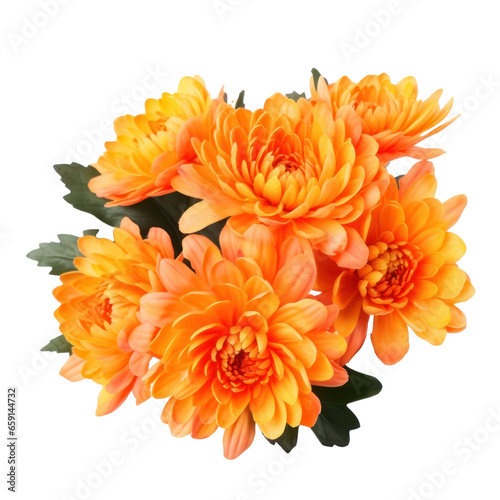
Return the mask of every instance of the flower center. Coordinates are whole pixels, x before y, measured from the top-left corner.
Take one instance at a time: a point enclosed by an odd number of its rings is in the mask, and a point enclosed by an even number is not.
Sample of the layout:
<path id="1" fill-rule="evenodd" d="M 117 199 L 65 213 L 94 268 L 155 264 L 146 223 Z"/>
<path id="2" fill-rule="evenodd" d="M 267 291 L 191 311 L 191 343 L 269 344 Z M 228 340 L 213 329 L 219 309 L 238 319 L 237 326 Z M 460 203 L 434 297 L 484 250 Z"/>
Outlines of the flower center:
<path id="1" fill-rule="evenodd" d="M 408 301 L 407 296 L 414 287 L 412 278 L 423 255 L 417 247 L 408 243 L 401 244 L 377 242 L 369 247 L 370 253 L 370 259 L 364 267 L 356 272 L 358 276 L 358 290 L 363 297 L 369 297 L 374 303 L 399 308 L 404 307 Z"/>
<path id="2" fill-rule="evenodd" d="M 290 154 L 279 154 L 274 158 L 273 166 L 275 169 L 279 169 L 280 174 L 284 174 L 286 172 L 294 172 L 298 170 L 304 171 L 304 165 L 302 159 L 298 153 L 292 153 Z"/>
<path id="3" fill-rule="evenodd" d="M 90 325 L 95 325 L 104 328 L 105 323 L 112 324 L 113 305 L 105 293 L 107 288 L 105 283 L 100 285 L 94 294 L 83 297 L 77 306 L 82 315 L 82 319 Z"/>
<path id="4" fill-rule="evenodd" d="M 109 298 L 105 298 L 102 302 L 99 303 L 95 306 L 94 310 L 98 317 L 99 317 L 104 321 L 110 324 L 111 322 L 112 305 Z"/>
<path id="5" fill-rule="evenodd" d="M 243 391 L 247 385 L 256 383 L 267 384 L 272 373 L 270 369 L 271 363 L 270 354 L 267 348 L 267 321 L 257 313 L 245 313 L 237 324 L 230 328 L 228 334 L 220 337 L 212 351 L 212 360 L 217 363 L 217 374 L 220 381 L 225 388 L 237 392 Z"/>

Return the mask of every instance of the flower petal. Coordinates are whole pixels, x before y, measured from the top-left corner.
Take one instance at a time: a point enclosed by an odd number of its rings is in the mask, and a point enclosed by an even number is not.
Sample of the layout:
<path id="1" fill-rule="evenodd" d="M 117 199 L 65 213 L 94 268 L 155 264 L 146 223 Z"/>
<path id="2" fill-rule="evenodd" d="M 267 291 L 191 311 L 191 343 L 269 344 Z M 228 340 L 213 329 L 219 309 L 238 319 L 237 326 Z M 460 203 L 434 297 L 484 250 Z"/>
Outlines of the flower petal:
<path id="1" fill-rule="evenodd" d="M 226 429 L 225 428 L 223 439 L 224 457 L 231 460 L 236 458 L 249 448 L 253 441 L 255 436 L 255 423 L 249 410 L 245 410 L 239 417 L 233 425 Z"/>
<path id="2" fill-rule="evenodd" d="M 316 266 L 312 257 L 302 254 L 294 257 L 279 270 L 273 283 L 273 288 L 275 292 L 280 298 L 281 304 L 286 304 L 292 302 L 296 302 L 307 297 L 313 286 L 316 280 Z"/>
<path id="3" fill-rule="evenodd" d="M 271 319 L 273 323 L 284 323 L 290 325 L 302 335 L 319 328 L 325 322 L 328 313 L 324 305 L 317 301 L 312 299 L 305 299 L 298 302 L 290 304 L 286 304 L 275 313 Z"/>
<path id="4" fill-rule="evenodd" d="M 98 403 L 96 411 L 96 416 L 102 416 L 111 413 L 121 406 L 126 399 L 130 393 L 134 384 L 134 380 L 131 384 L 120 392 L 113 394 L 109 393 L 103 386 L 98 398 Z"/>
<path id="5" fill-rule="evenodd" d="M 69 358 L 65 363 L 61 369 L 60 374 L 68 380 L 74 382 L 79 381 L 84 379 L 82 372 L 83 365 L 85 364 L 85 360 L 80 358 L 75 354 L 71 354 Z"/>
<path id="6" fill-rule="evenodd" d="M 408 351 L 409 347 L 409 341 L 408 326 L 401 316 L 396 312 L 388 314 L 374 317 L 373 330 L 371 337 L 372 342 L 375 352 L 378 357 L 384 364 L 389 365 L 395 364 L 403 358 Z"/>

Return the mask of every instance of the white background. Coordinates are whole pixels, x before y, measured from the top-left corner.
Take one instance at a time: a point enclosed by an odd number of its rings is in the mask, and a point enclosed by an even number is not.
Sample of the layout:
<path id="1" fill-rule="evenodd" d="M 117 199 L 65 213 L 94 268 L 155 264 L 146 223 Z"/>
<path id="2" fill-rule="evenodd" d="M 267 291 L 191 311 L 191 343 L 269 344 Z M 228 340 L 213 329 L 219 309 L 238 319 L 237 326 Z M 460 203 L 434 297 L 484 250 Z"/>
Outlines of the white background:
<path id="1" fill-rule="evenodd" d="M 232 500 L 326 498 L 390 500 L 500 498 L 499 289 L 499 167 L 498 154 L 500 85 L 498 12 L 492 0 L 459 1 L 447 0 L 308 1 L 222 0 L 217 11 L 212 0 L 183 1 L 155 0 L 59 0 L 48 18 L 37 0 L 3 2 L 1 9 L 1 172 L 0 215 L 2 368 L 4 385 L 16 385 L 19 392 L 19 470 L 17 499 L 131 498 Z M 84 228 L 102 228 L 101 222 L 73 209 L 62 200 L 65 190 L 51 166 L 71 159 L 70 151 L 82 151 L 79 161 L 93 163 L 113 135 L 103 131 L 107 122 L 126 112 L 139 114 L 144 97 L 159 97 L 163 91 L 174 92 L 181 76 L 200 74 L 214 96 L 224 84 L 231 100 L 245 88 L 247 107 L 256 108 L 273 92 L 308 91 L 310 67 L 315 66 L 332 82 L 344 74 L 356 80 L 367 74 L 388 72 L 394 81 L 414 74 L 424 98 L 438 88 L 445 89 L 444 98 L 455 97 L 463 118 L 429 145 L 450 151 L 435 161 L 441 199 L 466 192 L 470 203 L 456 230 L 468 244 L 468 252 L 461 264 L 470 275 L 478 293 L 464 308 L 470 323 L 466 331 L 449 337 L 442 347 L 431 347 L 412 335 L 410 352 L 398 366 L 385 367 L 377 361 L 368 342 L 351 366 L 377 376 L 385 386 L 378 397 L 351 405 L 362 424 L 347 448 L 323 448 L 308 429 L 302 429 L 296 454 L 287 457 L 259 434 L 250 450 L 234 462 L 222 458 L 222 433 L 204 441 L 171 438 L 167 427 L 157 422 L 158 404 L 151 400 L 137 409 L 130 400 L 116 413 L 100 418 L 94 416 L 98 387 L 90 381 L 72 384 L 57 374 L 66 356 L 40 356 L 38 349 L 59 332 L 53 314 L 56 304 L 50 293 L 59 281 L 24 256 L 42 241 L 52 241 L 58 233 L 80 234 Z M 113 471 L 94 468 L 114 457 Z M 408 170 L 409 163 L 399 162 L 398 174 Z M 157 82 L 146 76 L 155 71 Z"/>

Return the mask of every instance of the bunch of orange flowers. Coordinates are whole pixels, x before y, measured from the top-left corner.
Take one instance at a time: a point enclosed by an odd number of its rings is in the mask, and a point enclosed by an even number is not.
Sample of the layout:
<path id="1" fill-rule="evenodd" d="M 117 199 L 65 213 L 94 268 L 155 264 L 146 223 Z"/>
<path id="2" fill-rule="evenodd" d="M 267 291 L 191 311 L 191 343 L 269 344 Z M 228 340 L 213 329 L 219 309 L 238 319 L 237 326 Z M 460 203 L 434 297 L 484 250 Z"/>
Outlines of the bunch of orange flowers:
<path id="1" fill-rule="evenodd" d="M 59 235 L 59 242 L 45 243 L 28 255 L 61 279 L 53 294 L 60 304 L 55 313 L 62 335 L 43 348 L 70 354 L 60 373 L 71 382 L 89 378 L 101 386 L 96 415 L 105 415 L 117 409 L 131 395 L 139 405 L 152 397 L 166 401 L 161 417 L 176 437 L 206 438 L 222 427 L 224 456 L 233 460 L 252 444 L 257 427 L 268 440 L 289 451 L 296 445 L 299 425 L 311 428 L 322 444 L 344 446 L 359 423 L 347 404 L 380 392 L 380 382 L 346 366 L 365 343 L 368 329 L 375 354 L 387 366 L 399 362 L 409 350 L 409 331 L 435 346 L 443 343 L 448 333 L 463 331 L 467 320 L 458 305 L 475 294 L 468 276 L 457 264 L 467 249 L 460 236 L 450 231 L 466 206 L 466 197 L 458 194 L 444 203 L 435 198 L 437 183 L 431 159 L 444 152 L 417 145 L 454 121 L 445 121 L 453 102 L 440 107 L 441 90 L 420 101 L 414 77 L 407 77 L 395 85 L 386 74 L 365 77 L 357 83 L 344 76 L 331 85 L 313 69 L 309 99 L 303 94 L 274 94 L 257 110 L 245 109 L 242 92 L 233 106 L 223 91 L 211 98 L 201 77 L 183 77 L 176 93 L 146 100 L 143 114 L 122 116 L 115 121 L 116 141 L 105 143 L 105 151 L 93 166 L 59 165 L 55 168 L 70 191 L 65 200 L 114 227 L 112 239 L 97 236 L 97 230 L 86 231 L 83 236 Z M 403 157 L 418 159 L 403 177 L 389 174 L 388 163 Z"/>

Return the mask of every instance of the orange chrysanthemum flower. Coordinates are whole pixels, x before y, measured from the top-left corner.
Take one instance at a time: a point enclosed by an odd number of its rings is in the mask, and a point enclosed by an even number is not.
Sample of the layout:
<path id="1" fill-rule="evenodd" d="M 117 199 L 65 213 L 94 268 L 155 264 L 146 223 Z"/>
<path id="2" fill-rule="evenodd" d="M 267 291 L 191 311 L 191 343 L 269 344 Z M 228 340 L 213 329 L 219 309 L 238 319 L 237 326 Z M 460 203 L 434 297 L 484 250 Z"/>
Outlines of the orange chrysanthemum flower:
<path id="1" fill-rule="evenodd" d="M 203 81 L 200 77 L 185 77 L 180 81 L 177 94 L 164 93 L 161 99 L 147 99 L 144 113 L 137 116 L 126 115 L 116 119 L 114 124 L 117 137 L 116 141 L 106 143 L 106 151 L 93 166 L 102 174 L 89 181 L 89 189 L 99 196 L 110 199 L 108 206 L 127 205 L 138 203 L 148 197 L 159 196 L 173 191 L 170 182 L 177 171 L 177 165 L 185 161 L 193 161 L 190 147 L 177 148 L 179 134 L 184 124 L 191 119 L 204 116 L 207 120 L 212 106 L 212 101 Z"/>
<path id="2" fill-rule="evenodd" d="M 293 236 L 277 244 L 270 229 L 262 225 L 254 225 L 241 237 L 226 225 L 221 234 L 222 252 L 205 237 L 194 235 L 186 237 L 183 243 L 184 255 L 190 262 L 194 272 L 181 262 L 168 259 L 159 262 L 158 276 L 168 292 L 150 293 L 141 298 L 140 318 L 162 329 L 149 347 L 161 360 L 150 369 L 146 379 L 151 385 L 153 398 L 170 398 L 161 416 L 176 437 L 190 434 L 195 438 L 207 438 L 219 427 L 224 428 L 224 453 L 227 458 L 236 458 L 253 442 L 256 422 L 264 435 L 271 439 L 277 438 L 284 432 L 286 424 L 313 426 L 320 411 L 320 401 L 311 391 L 311 384 L 333 386 L 345 384 L 347 373 L 333 361 L 342 356 L 346 347 L 345 339 L 330 330 L 339 309 L 334 305 L 326 306 L 308 296 L 316 278 L 316 268 L 309 244 Z"/>
<path id="3" fill-rule="evenodd" d="M 164 290 L 154 274 L 158 258 L 173 258 L 173 250 L 168 234 L 161 229 L 155 228 L 150 230 L 148 239 L 144 240 L 140 237 L 139 228 L 128 219 L 124 219 L 120 228 L 114 230 L 114 242 L 92 236 L 81 237 L 77 242 L 83 257 L 77 257 L 74 261 L 77 271 L 65 273 L 60 276 L 62 284 L 54 290 L 54 296 L 61 304 L 55 313 L 62 333 L 73 346 L 73 353 L 60 371 L 62 375 L 73 382 L 87 378 L 103 386 L 98 399 L 97 415 L 105 415 L 117 409 L 132 391 L 138 404 L 151 397 L 141 378 L 148 370 L 152 354 L 149 350 L 149 344 L 157 332 L 156 328 L 146 324 L 141 325 L 137 317 L 139 299 L 150 290 Z"/>
<path id="4" fill-rule="evenodd" d="M 334 116 L 343 106 L 350 105 L 362 119 L 363 133 L 372 136 L 379 144 L 378 156 L 383 163 L 405 156 L 421 159 L 430 159 L 445 152 L 440 149 L 433 149 L 417 147 L 418 143 L 442 130 L 450 124 L 455 118 L 435 128 L 449 114 L 453 103 L 453 98 L 441 109 L 439 102 L 443 90 L 438 90 L 425 100 L 418 100 L 418 87 L 414 77 L 407 77 L 394 85 L 387 74 L 366 76 L 357 83 L 352 82 L 346 75 L 328 86 L 323 78 L 319 78 L 317 91 L 311 77 L 311 92 L 313 101 L 325 101 L 330 103 Z"/>
<path id="5" fill-rule="evenodd" d="M 375 206 L 387 184 L 387 174 L 380 169 L 376 155 L 378 146 L 374 139 L 361 133 L 361 120 L 349 106 L 340 109 L 334 121 L 327 102 L 314 107 L 305 101 L 300 105 L 278 94 L 267 101 L 265 107 L 254 112 L 241 108 L 236 110 L 226 105 L 220 105 L 213 131 L 205 141 L 194 137 L 192 141 L 201 165 L 186 164 L 179 167 L 179 176 L 172 180 L 172 185 L 182 193 L 203 200 L 186 211 L 180 221 L 181 230 L 189 234 L 227 217 L 232 228 L 242 233 L 252 224 L 259 222 L 269 226 L 280 227 L 289 234 L 295 234 L 310 240 L 314 246 L 346 267 L 362 267 L 366 262 L 368 251 L 356 230 L 347 226 Z"/>
<path id="6" fill-rule="evenodd" d="M 409 349 L 408 326 L 420 337 L 434 345 L 441 344 L 448 333 L 462 331 L 466 325 L 466 318 L 455 304 L 465 301 L 473 296 L 474 290 L 466 273 L 457 266 L 456 262 L 464 255 L 466 248 L 461 238 L 448 230 L 457 222 L 466 204 L 466 196 L 458 195 L 443 203 L 434 198 L 437 186 L 432 163 L 425 161 L 414 165 L 407 175 L 400 179 L 399 190 L 394 178 L 379 207 L 372 212 L 372 220 L 366 238 L 370 253 L 368 263 L 360 270 L 342 270 L 326 259 L 318 260 L 320 287 L 326 289 L 334 281 L 332 301 L 340 307 L 339 317 L 335 324 L 339 333 L 348 338 L 349 348 L 342 362 L 346 363 L 364 342 L 369 316 L 374 315 L 372 342 L 377 355 L 385 364 L 394 364 L 404 356 Z"/>

